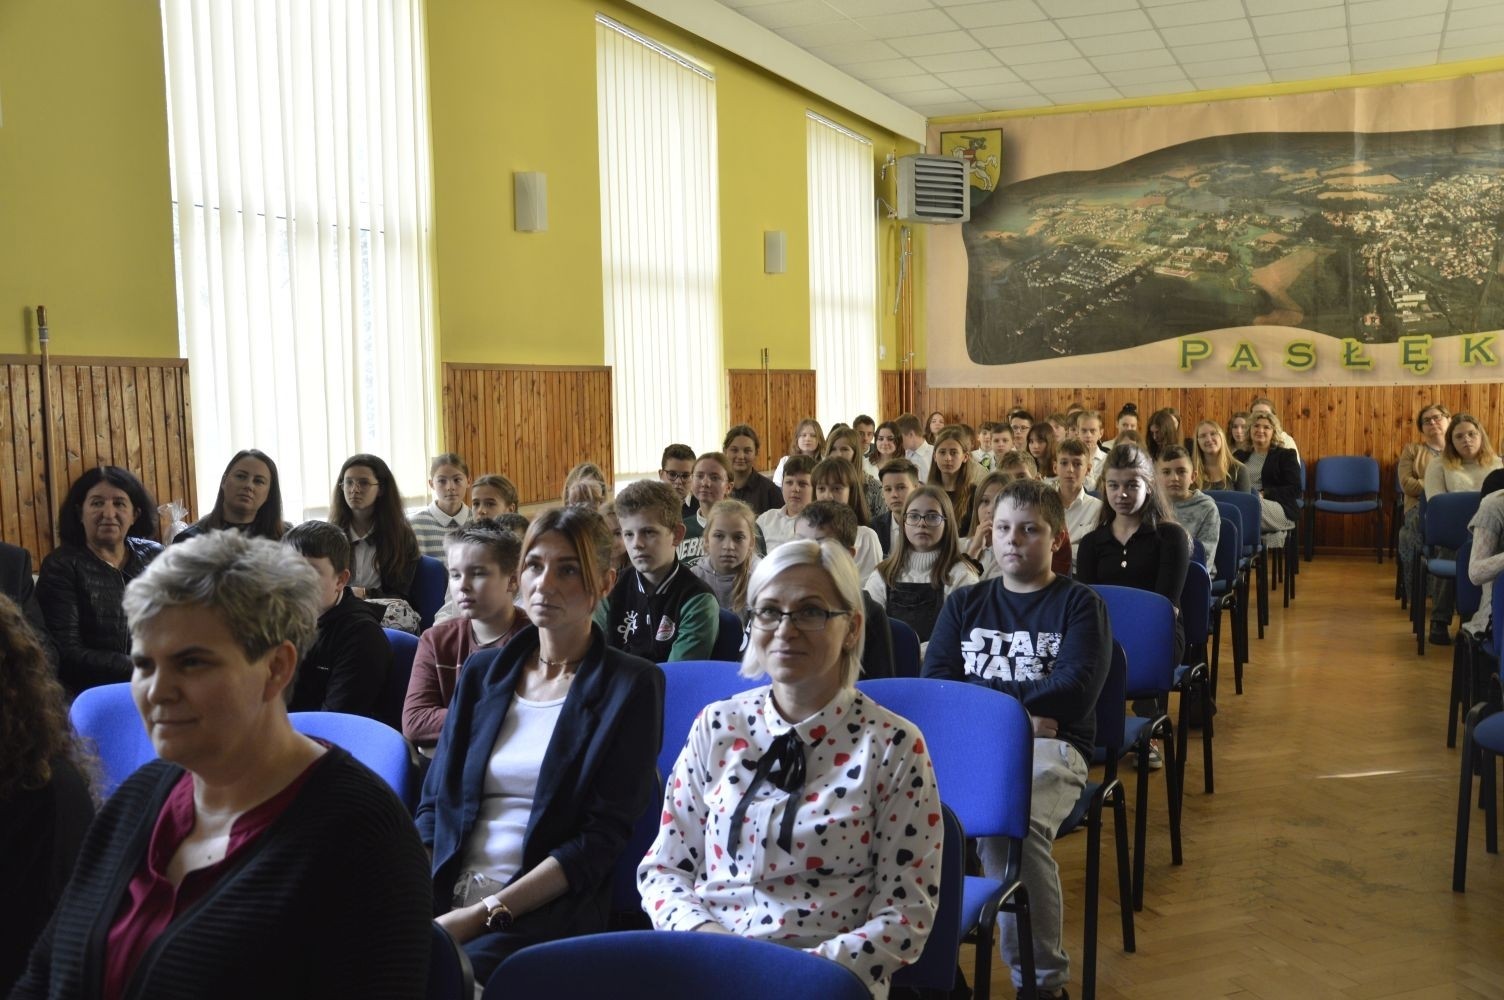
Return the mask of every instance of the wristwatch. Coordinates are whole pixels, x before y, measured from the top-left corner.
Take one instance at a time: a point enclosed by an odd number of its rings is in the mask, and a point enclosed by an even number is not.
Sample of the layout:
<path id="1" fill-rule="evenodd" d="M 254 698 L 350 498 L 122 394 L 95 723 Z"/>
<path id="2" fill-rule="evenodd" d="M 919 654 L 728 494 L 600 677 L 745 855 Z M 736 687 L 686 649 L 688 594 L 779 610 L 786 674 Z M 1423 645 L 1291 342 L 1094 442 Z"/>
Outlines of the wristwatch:
<path id="1" fill-rule="evenodd" d="M 514 919 L 512 912 L 497 896 L 493 895 L 485 898 L 481 901 L 486 908 L 486 916 L 484 925 L 487 930 L 505 932 L 511 929 Z"/>

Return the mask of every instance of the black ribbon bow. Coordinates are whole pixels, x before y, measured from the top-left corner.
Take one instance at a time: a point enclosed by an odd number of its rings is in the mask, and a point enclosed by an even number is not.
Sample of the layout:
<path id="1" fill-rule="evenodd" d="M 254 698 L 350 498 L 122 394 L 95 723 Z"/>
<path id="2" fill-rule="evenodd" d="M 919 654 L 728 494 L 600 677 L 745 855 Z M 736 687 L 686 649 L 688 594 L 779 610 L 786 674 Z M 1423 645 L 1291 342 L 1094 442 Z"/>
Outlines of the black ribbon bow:
<path id="1" fill-rule="evenodd" d="M 744 794 L 732 813 L 727 846 L 732 856 L 736 855 L 747 810 L 752 802 L 760 785 L 765 781 L 789 794 L 777 839 L 778 846 L 787 853 L 792 853 L 793 826 L 805 780 L 805 765 L 804 746 L 795 730 L 791 729 L 773 740 L 768 750 L 756 764 L 753 776 Z"/>

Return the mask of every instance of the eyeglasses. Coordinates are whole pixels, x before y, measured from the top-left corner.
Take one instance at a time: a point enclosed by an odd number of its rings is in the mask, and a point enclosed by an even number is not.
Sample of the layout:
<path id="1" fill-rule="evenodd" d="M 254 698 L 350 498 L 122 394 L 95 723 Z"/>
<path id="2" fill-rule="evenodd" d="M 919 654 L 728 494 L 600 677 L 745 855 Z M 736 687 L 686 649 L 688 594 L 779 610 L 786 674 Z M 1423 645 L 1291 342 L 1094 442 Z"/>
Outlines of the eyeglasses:
<path id="1" fill-rule="evenodd" d="M 751 609 L 749 613 L 750 625 L 763 631 L 773 631 L 779 628 L 785 618 L 791 620 L 797 630 L 804 632 L 816 632 L 824 630 L 831 618 L 851 614 L 845 610 L 830 611 L 816 607 L 804 607 L 789 612 L 775 607 L 766 606 Z"/>
<path id="2" fill-rule="evenodd" d="M 378 485 L 377 481 L 366 479 L 346 479 L 342 481 L 342 487 L 347 490 L 364 490 Z"/>
<path id="3" fill-rule="evenodd" d="M 660 475 L 669 481 L 675 483 L 684 483 L 689 481 L 692 474 L 688 472 L 676 472 L 665 469 L 660 469 Z"/>
<path id="4" fill-rule="evenodd" d="M 942 525 L 945 521 L 944 513 L 931 511 L 926 513 L 909 512 L 904 515 L 904 522 L 909 525 L 935 527 Z"/>

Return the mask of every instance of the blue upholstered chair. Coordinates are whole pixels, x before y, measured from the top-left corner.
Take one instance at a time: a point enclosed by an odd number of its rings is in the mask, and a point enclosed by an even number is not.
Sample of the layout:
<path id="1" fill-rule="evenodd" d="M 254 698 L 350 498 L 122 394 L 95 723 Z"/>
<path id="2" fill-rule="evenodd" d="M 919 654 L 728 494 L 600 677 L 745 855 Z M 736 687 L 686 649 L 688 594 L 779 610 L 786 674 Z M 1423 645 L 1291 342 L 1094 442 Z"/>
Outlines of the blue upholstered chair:
<path id="1" fill-rule="evenodd" d="M 94 745 L 102 766 L 101 794 L 107 797 L 135 770 L 156 758 L 156 753 L 132 698 L 130 683 L 125 682 L 97 686 L 82 691 L 71 705 L 70 716 L 74 731 Z"/>
<path id="2" fill-rule="evenodd" d="M 414 575 L 411 594 L 413 607 L 420 617 L 420 628 L 424 630 L 432 626 L 436 614 L 446 602 L 448 597 L 448 570 L 442 560 L 428 556 L 420 556 Z"/>
<path id="3" fill-rule="evenodd" d="M 717 638 L 710 656 L 712 660 L 740 662 L 746 635 L 746 627 L 741 617 L 731 610 L 720 608 L 719 613 L 719 620 Z"/>
<path id="4" fill-rule="evenodd" d="M 910 625 L 890 616 L 889 621 L 893 642 L 893 648 L 895 676 L 917 678 L 922 673 L 921 645 L 918 635 Z"/>
<path id="5" fill-rule="evenodd" d="M 1366 456 L 1328 456 L 1320 459 L 1316 466 L 1313 513 L 1305 541 L 1305 554 L 1308 561 L 1314 557 L 1316 526 L 1321 512 L 1341 515 L 1372 514 L 1374 521 L 1373 529 L 1376 557 L 1382 564 L 1384 536 L 1384 521 L 1380 492 L 1380 470 L 1377 460 Z"/>
<path id="6" fill-rule="evenodd" d="M 1455 580 L 1458 571 L 1455 556 L 1449 558 L 1436 550 L 1458 550 L 1468 537 L 1467 525 L 1477 511 L 1481 498 L 1478 491 L 1463 491 L 1439 494 L 1421 502 L 1422 550 L 1412 570 L 1411 605 L 1412 623 L 1417 639 L 1417 655 L 1423 655 L 1425 651 L 1427 620 L 1427 593 L 1430 577 Z"/>
<path id="7" fill-rule="evenodd" d="M 321 739 L 341 747 L 387 782 L 403 803 L 410 809 L 415 808 L 418 789 L 415 768 L 407 742 L 397 730 L 374 719 L 352 714 L 322 711 L 291 712 L 289 718 L 295 730 L 307 736 Z"/>
<path id="8" fill-rule="evenodd" d="M 385 633 L 392 651 L 392 663 L 379 708 L 379 717 L 381 721 L 401 732 L 401 717 L 410 680 L 419 640 L 415 636 L 397 629 L 385 628 Z"/>

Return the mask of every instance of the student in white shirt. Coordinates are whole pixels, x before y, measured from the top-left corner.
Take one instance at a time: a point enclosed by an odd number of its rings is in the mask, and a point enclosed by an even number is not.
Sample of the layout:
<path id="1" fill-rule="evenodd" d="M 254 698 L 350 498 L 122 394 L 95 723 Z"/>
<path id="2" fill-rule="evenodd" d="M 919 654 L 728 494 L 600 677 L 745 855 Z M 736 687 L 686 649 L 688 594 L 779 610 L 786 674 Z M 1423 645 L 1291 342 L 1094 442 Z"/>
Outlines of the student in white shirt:
<path id="1" fill-rule="evenodd" d="M 464 503 L 470 474 L 467 464 L 456 453 L 442 453 L 431 460 L 428 484 L 434 501 L 408 518 L 422 554 L 441 559 L 445 557 L 444 539 L 448 532 L 468 525 L 472 518 L 471 508 Z"/>
<path id="2" fill-rule="evenodd" d="M 1064 509 L 1065 523 L 1070 541 L 1072 576 L 1075 571 L 1076 557 L 1080 541 L 1097 526 L 1103 502 L 1085 491 L 1087 458 L 1089 452 L 1085 440 L 1079 438 L 1061 443 L 1056 460 L 1057 486 Z"/>
<path id="3" fill-rule="evenodd" d="M 925 440 L 918 417 L 910 412 L 900 416 L 895 423 L 900 435 L 900 441 L 904 451 L 904 456 L 917 467 L 920 482 L 927 482 L 933 454 L 933 445 Z"/>

